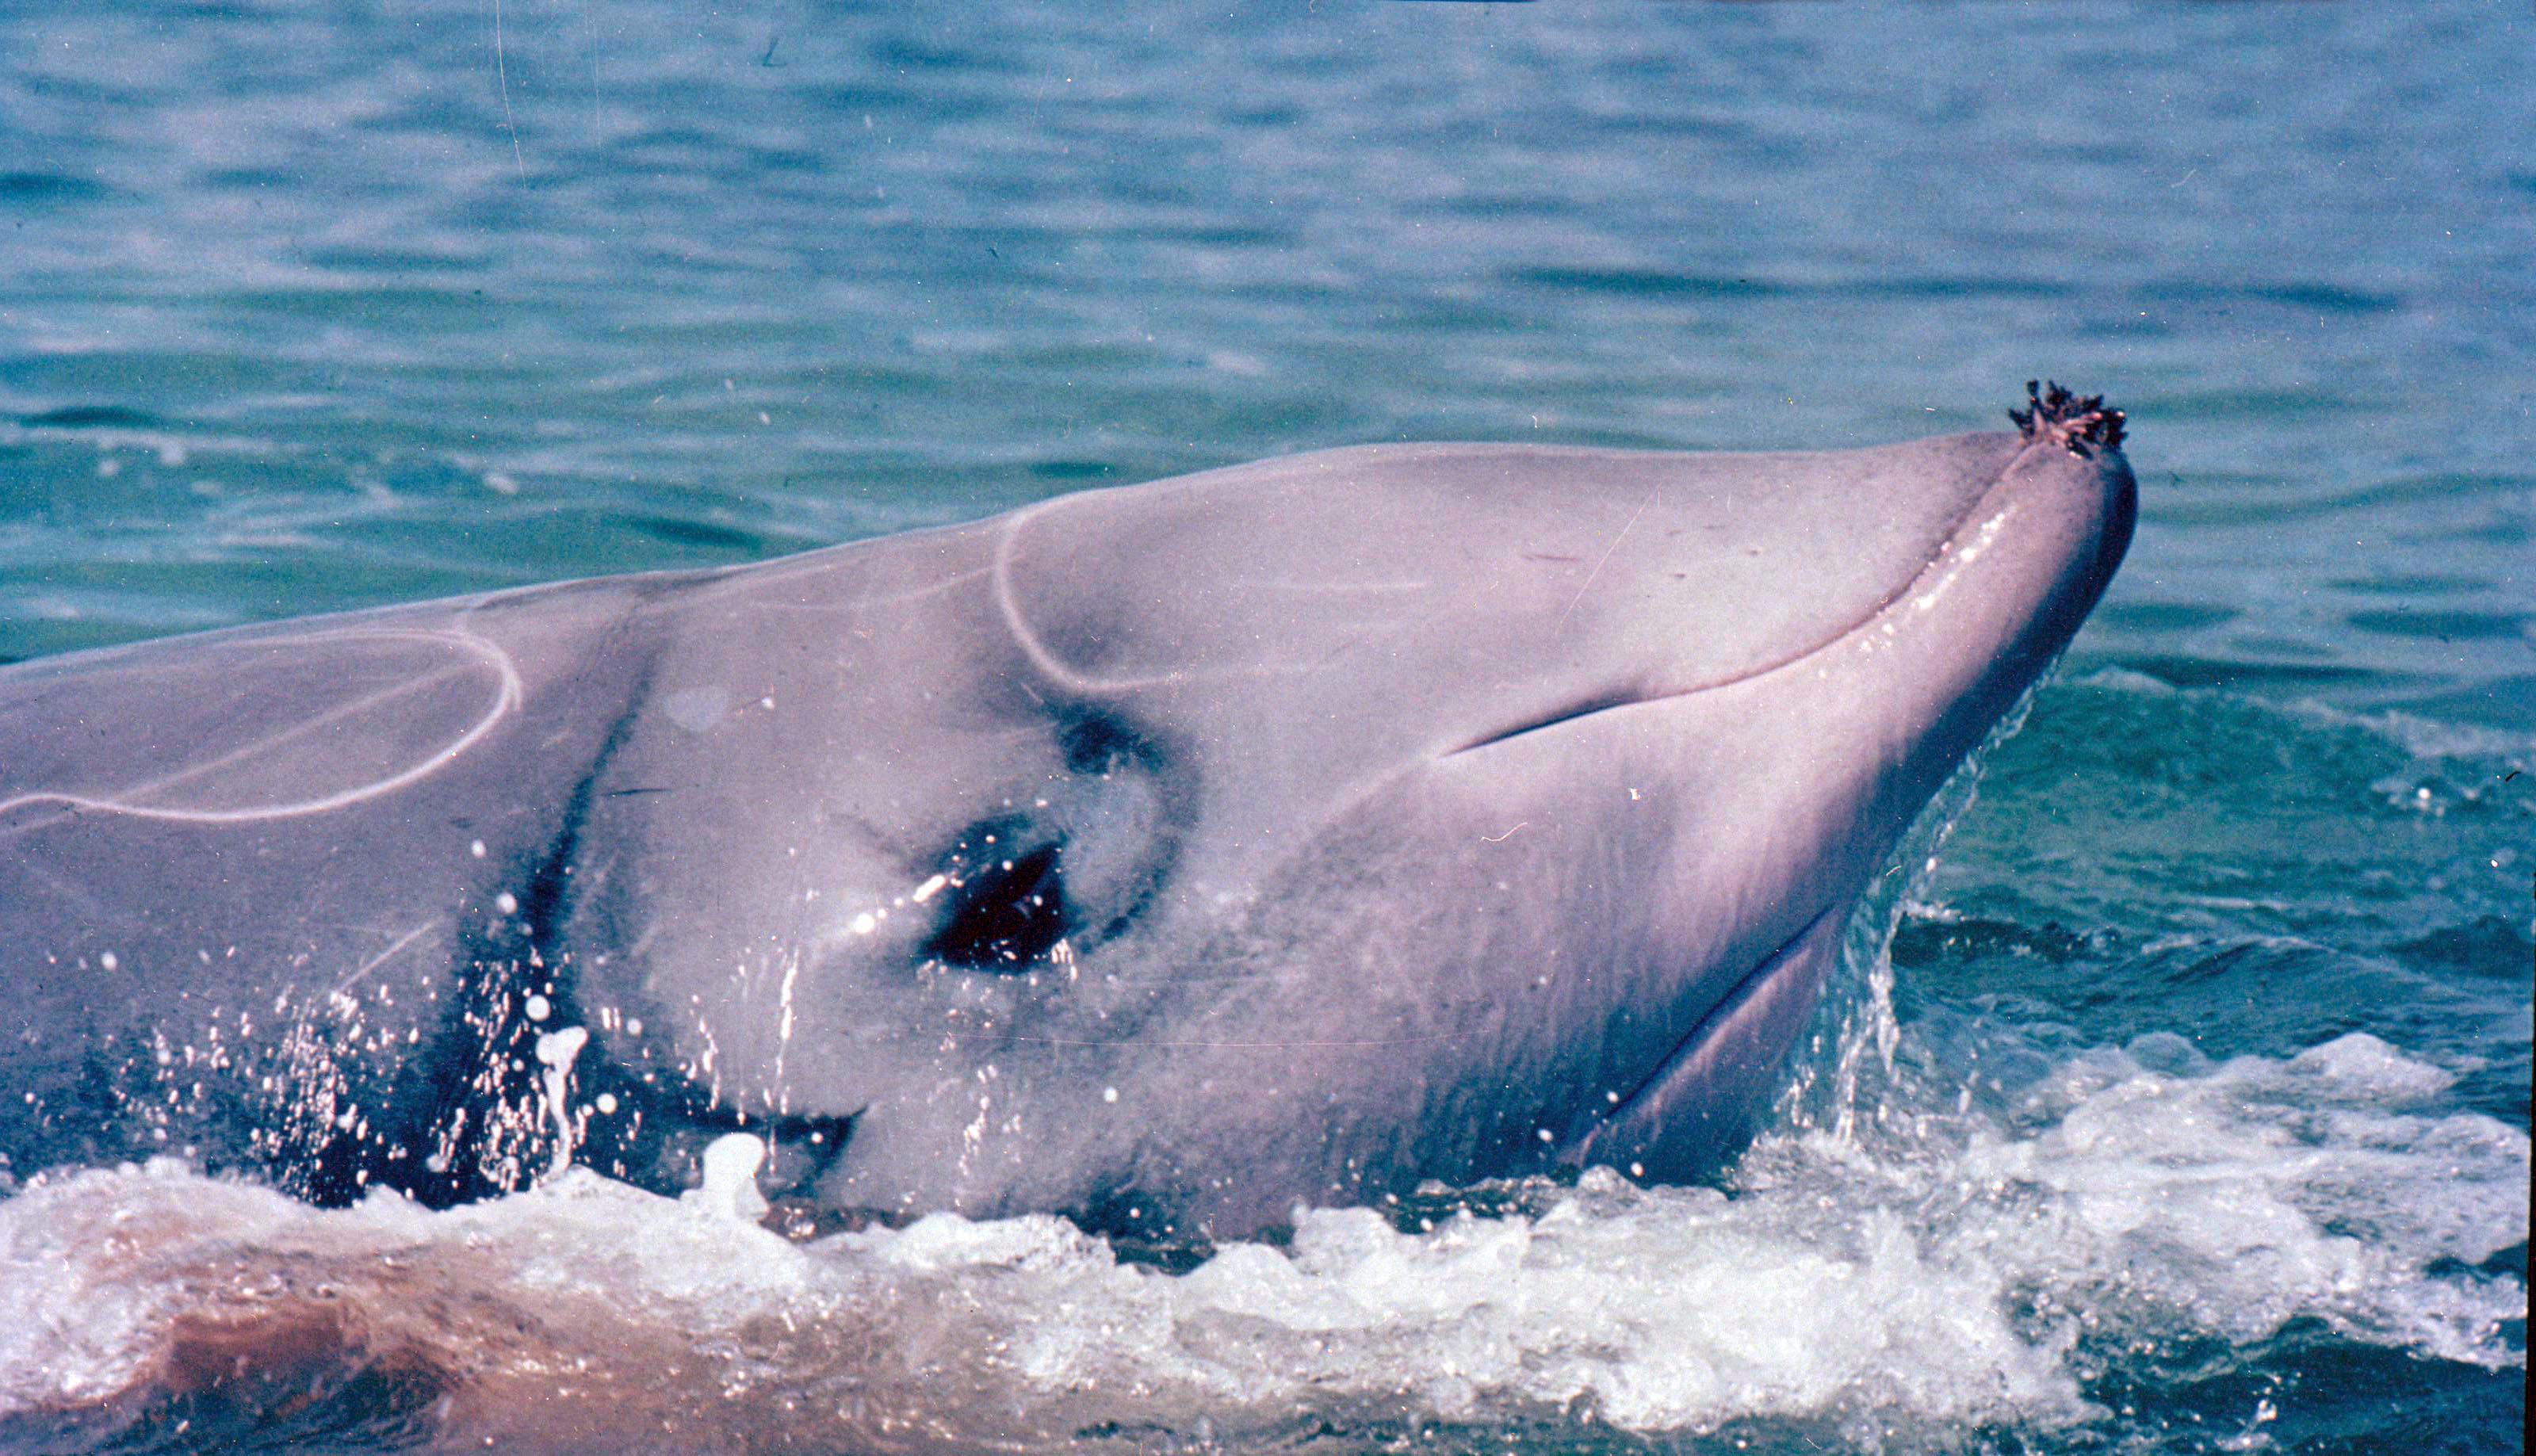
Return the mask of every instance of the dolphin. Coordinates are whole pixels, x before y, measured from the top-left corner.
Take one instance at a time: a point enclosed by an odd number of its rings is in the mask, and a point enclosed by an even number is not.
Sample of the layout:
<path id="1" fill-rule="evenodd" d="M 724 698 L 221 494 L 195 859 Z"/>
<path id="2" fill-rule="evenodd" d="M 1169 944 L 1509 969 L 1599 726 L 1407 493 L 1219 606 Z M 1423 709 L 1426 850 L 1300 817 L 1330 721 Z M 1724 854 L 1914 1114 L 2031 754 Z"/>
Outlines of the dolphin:
<path id="1" fill-rule="evenodd" d="M 695 1177 L 700 1150 L 734 1129 L 766 1139 L 769 1188 L 829 1211 L 1065 1214 L 1096 1233 L 1218 1239 L 1279 1227 L 1298 1206 L 1369 1202 L 1416 1188 L 1609 1164 L 1651 1181 L 1697 1176 L 1737 1151 L 1816 1007 L 1846 920 L 1920 808 L 2068 642 L 2118 566 L 2136 514 L 2120 411 L 2032 385 L 2013 429 L 1837 452 L 1726 454 L 1464 444 L 1363 445 L 1060 497 L 990 519 L 728 569 L 591 580 L 88 651 L 0 669 L 0 1148 L 15 1172 L 161 1152 L 257 1173 L 322 1204 L 389 1187 L 437 1206 L 525 1186 L 571 1161 L 666 1192 Z"/>

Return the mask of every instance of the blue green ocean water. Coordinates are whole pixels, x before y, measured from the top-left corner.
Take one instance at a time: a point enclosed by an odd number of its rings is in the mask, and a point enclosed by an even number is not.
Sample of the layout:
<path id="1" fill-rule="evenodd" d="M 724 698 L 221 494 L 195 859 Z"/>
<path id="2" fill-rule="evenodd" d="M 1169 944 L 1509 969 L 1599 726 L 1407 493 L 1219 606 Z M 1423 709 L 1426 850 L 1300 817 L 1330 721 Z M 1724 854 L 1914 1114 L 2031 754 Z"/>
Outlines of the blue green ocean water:
<path id="1" fill-rule="evenodd" d="M 879 7 L 593 0 L 0 6 L 0 662 L 201 628 L 586 574 L 736 562 L 1280 452 L 1387 439 L 1479 439 L 1732 449 L 1836 447 L 1998 424 L 2035 376 L 2104 393 L 2129 413 L 2142 521 L 2113 592 L 1973 793 L 1771 1133 L 1720 1190 L 1498 1189 L 1426 1230 L 1336 1214 L 1175 1278 L 1031 1220 L 803 1247 L 698 1230 L 613 1186 L 541 1190 L 476 1211 L 300 1210 L 175 1169 L 26 1183 L 0 1204 L 0 1301 L 42 1316 L 0 1340 L 0 1440 L 29 1449 L 349 1450 L 476 1442 L 593 1448 L 536 1416 L 555 1381 L 604 1379 L 640 1429 L 613 1449 L 2487 1451 L 2523 1449 L 2536 709 L 2536 15 L 2495 3 L 1384 4 Z M 360 1309 L 369 1341 L 196 1404 L 80 1404 L 158 1369 L 178 1314 L 238 1307 L 313 1266 Z M 379 1268 L 443 1259 L 456 1294 L 429 1314 Z M 158 1229 L 155 1260 L 81 1264 L 99 1229 Z"/>

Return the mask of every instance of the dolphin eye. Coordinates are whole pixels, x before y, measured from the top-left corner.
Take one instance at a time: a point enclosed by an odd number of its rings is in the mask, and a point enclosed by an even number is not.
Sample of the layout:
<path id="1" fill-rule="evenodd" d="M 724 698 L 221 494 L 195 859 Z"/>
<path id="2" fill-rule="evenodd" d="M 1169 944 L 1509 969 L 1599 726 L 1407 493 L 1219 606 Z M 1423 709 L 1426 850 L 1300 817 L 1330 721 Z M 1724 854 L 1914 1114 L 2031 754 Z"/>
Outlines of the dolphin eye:
<path id="1" fill-rule="evenodd" d="M 921 960 L 960 970 L 1023 974 L 1046 962 L 1061 942 L 1085 954 L 1130 931 L 1177 860 L 1179 825 L 1172 789 L 1186 795 L 1186 779 L 1174 773 L 1162 748 L 1113 712 L 1067 712 L 1058 719 L 1046 777 L 1017 783 L 1002 811 L 973 822 L 926 865 L 910 865 L 915 876 L 940 876 L 936 925 L 916 950 Z"/>
<path id="2" fill-rule="evenodd" d="M 939 927 L 920 949 L 925 958 L 968 970 L 1022 971 L 1042 960 L 1067 932 L 1069 919 L 1061 866 L 1062 841 L 1044 841 L 1032 847 L 1010 820 L 975 826 L 948 858 L 943 870 L 952 883 Z"/>

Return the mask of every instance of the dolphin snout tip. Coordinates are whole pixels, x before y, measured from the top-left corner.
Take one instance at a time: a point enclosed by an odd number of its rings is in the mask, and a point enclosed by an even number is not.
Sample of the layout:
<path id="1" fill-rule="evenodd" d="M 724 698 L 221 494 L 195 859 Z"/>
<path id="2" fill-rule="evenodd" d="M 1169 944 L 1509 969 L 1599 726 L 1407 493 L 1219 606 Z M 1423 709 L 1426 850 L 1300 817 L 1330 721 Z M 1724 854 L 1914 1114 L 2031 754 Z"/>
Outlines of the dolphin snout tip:
<path id="1" fill-rule="evenodd" d="M 2129 433 L 2127 411 L 2108 406 L 2104 395 L 2080 395 L 2053 380 L 2026 381 L 2026 404 L 2006 411 L 2022 437 L 2020 475 L 2040 467 L 2077 491 L 2085 515 L 2093 521 L 2094 550 L 2080 552 L 2088 564 L 2088 582 L 2076 613 L 2082 616 L 2105 588 L 2126 552 L 2137 523 L 2138 484 L 2123 450 Z M 2057 468 L 2040 466 L 2044 460 L 2056 463 Z"/>

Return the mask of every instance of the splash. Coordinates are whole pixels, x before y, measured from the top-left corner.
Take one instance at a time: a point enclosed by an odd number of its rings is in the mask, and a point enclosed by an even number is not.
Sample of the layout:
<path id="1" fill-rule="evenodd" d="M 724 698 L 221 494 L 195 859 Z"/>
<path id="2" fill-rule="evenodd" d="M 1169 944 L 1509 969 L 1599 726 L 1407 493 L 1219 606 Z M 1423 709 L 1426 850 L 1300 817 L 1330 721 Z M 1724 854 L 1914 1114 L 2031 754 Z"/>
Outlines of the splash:
<path id="1" fill-rule="evenodd" d="M 314 1422 L 339 1442 L 587 1448 L 667 1438 L 712 1450 L 1057 1448 L 1087 1431 L 1145 1432 L 1255 1450 L 1318 1429 L 1368 1437 L 1437 1426 L 1697 1433 L 1725 1428 L 1888 1444 L 1896 1431 L 1944 1445 L 1982 1428 L 2083 1441 L 2120 1418 L 2096 1392 L 2138 1352 L 2184 1343 L 2249 1351 L 2303 1323 L 2366 1346 L 2485 1370 L 2524 1365 L 2525 1285 L 2488 1261 L 2526 1236 L 2527 1136 L 2491 1118 L 2435 1111 L 2449 1074 L 2363 1035 L 2286 1057 L 2200 1061 L 2169 1037 L 2045 1066 L 1997 1106 L 1920 1105 L 1864 1140 L 1796 1127 L 1755 1147 L 1733 1189 L 1643 1189 L 1611 1172 L 1485 1190 L 1427 1228 L 1366 1210 L 1305 1213 L 1290 1246 L 1235 1244 L 1184 1276 L 1120 1262 L 1109 1246 L 1050 1217 L 975 1223 L 950 1216 L 794 1244 L 757 1225 L 750 1147 L 720 1149 L 708 1190 L 667 1200 L 575 1170 L 527 1192 L 435 1214 L 386 1192 L 334 1212 L 162 1163 L 41 1180 L 0 1207 L 0 1306 L 47 1311 L 0 1334 L 0 1440 L 85 1450 L 137 1438 L 207 1450 L 226 1431 Z"/>

